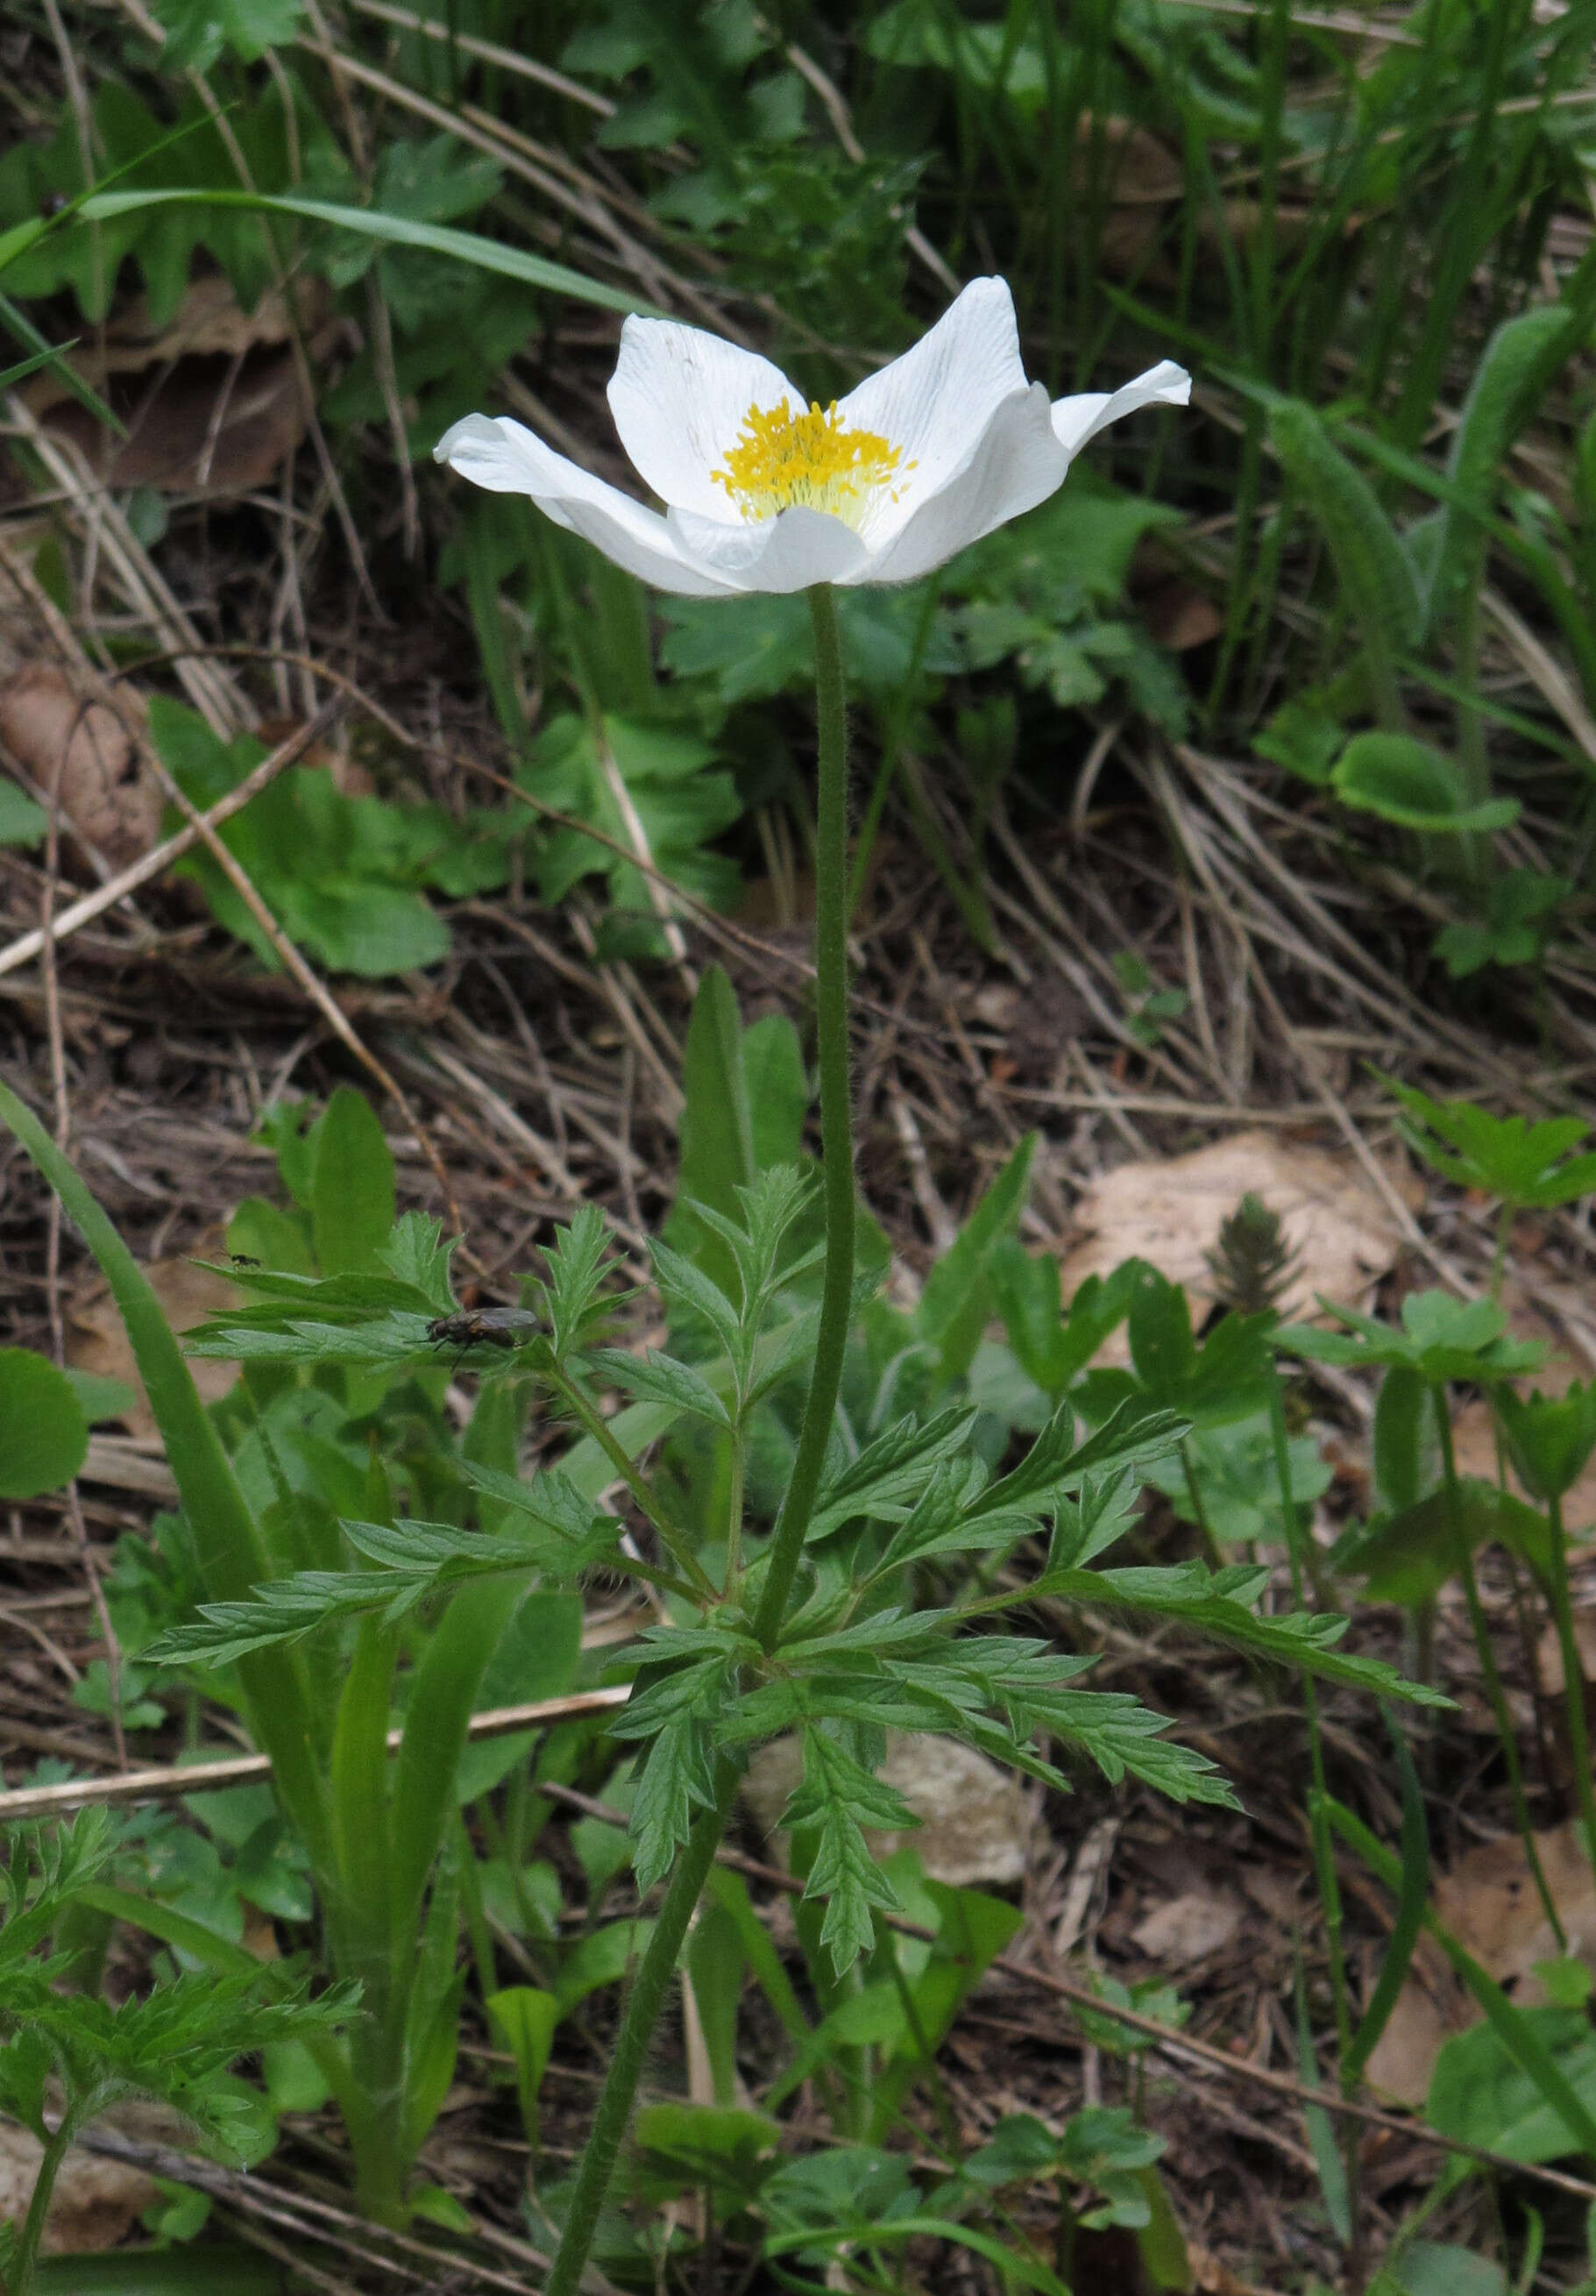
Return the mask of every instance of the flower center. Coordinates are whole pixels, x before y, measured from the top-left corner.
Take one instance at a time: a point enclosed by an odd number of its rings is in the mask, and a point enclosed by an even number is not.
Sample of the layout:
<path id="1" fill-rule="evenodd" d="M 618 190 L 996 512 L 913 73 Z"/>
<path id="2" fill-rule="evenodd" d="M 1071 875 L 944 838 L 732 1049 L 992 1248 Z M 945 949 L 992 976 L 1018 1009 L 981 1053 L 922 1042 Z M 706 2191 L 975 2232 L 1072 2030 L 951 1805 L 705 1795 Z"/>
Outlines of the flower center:
<path id="1" fill-rule="evenodd" d="M 793 506 L 806 506 L 837 517 L 856 529 L 870 501 L 899 471 L 902 451 L 879 434 L 843 427 L 835 400 L 823 412 L 816 401 L 797 414 L 785 401 L 769 412 L 749 406 L 735 445 L 724 455 L 724 468 L 711 473 L 712 482 L 722 485 L 746 520 L 765 521 Z M 904 465 L 904 476 L 917 465 Z"/>

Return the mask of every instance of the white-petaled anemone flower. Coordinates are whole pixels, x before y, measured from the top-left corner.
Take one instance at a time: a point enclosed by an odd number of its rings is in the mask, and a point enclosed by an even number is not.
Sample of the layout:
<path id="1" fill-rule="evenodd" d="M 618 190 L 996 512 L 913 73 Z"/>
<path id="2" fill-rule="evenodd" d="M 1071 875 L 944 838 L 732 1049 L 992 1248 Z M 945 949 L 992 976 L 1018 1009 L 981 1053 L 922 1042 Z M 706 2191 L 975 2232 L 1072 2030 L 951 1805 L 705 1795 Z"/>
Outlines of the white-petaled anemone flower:
<path id="1" fill-rule="evenodd" d="M 487 490 L 528 495 L 553 521 L 579 534 L 634 576 L 665 592 L 705 597 L 912 581 L 1055 493 L 1076 453 L 1108 423 L 1150 403 L 1186 404 L 1191 377 L 1166 360 L 1114 392 L 1050 400 L 1044 386 L 1026 381 L 1011 296 L 1003 279 L 973 281 L 918 344 L 826 409 L 807 402 L 771 362 L 704 332 L 671 322 L 628 317 L 607 396 L 618 435 L 640 476 L 667 506 L 663 515 L 582 470 L 511 418 L 472 414 L 454 424 L 435 449 L 437 459 Z"/>

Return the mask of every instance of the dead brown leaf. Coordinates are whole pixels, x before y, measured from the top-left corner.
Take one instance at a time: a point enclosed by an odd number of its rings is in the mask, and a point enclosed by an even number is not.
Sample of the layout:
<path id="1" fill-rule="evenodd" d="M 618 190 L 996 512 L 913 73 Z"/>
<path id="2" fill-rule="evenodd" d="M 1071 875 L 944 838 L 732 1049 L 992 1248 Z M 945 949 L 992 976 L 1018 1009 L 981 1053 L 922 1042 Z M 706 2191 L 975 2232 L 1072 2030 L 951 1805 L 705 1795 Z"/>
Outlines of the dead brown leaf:
<path id="1" fill-rule="evenodd" d="M 43 2237 L 44 2253 L 77 2254 L 112 2248 L 124 2238 L 158 2196 L 156 2185 L 147 2175 L 125 2162 L 104 2158 L 74 2146 L 67 2152 L 57 2177 Z M 0 2219 L 21 2223 L 36 2185 L 43 2146 L 29 2131 L 12 2124 L 0 2125 Z"/>
<path id="2" fill-rule="evenodd" d="M 72 1368 L 124 1382 L 135 1390 L 136 1402 L 122 1421 L 132 1436 L 151 1441 L 158 1433 L 121 1317 L 107 1286 L 97 1282 L 69 1304 L 66 1355 Z M 186 1258 L 169 1258 L 151 1263 L 143 1271 L 173 1330 L 180 1334 L 196 1327 L 211 1314 L 241 1304 L 239 1288 Z M 216 1402 L 232 1388 L 238 1368 L 235 1363 L 195 1357 L 189 1365 L 197 1390 L 205 1403 Z"/>
<path id="3" fill-rule="evenodd" d="M 1226 1948 L 1239 1933 L 1246 1911 L 1239 1898 L 1230 1890 L 1198 1888 L 1165 1901 L 1150 1912 L 1132 1932 L 1133 1941 L 1148 1958 L 1165 1967 L 1184 1968 Z"/>
<path id="4" fill-rule="evenodd" d="M 1288 1316 L 1316 1316 L 1316 1293 L 1356 1308 L 1366 1304 L 1371 1286 L 1393 1264 L 1400 1242 L 1389 1210 L 1361 1167 L 1350 1158 L 1297 1144 L 1261 1130 L 1248 1130 L 1180 1157 L 1125 1163 L 1092 1185 L 1076 1206 L 1076 1223 L 1089 1233 L 1063 1256 L 1060 1276 L 1066 1299 L 1091 1275 L 1105 1275 L 1129 1256 L 1143 1258 L 1187 1291 L 1199 1312 L 1215 1298 L 1206 1255 L 1215 1247 L 1221 1225 L 1248 1193 L 1255 1193 L 1280 1217 L 1288 1245 L 1301 1257 L 1297 1281 L 1282 1305 Z M 1417 1186 L 1392 1175 L 1398 1188 Z"/>
<path id="5" fill-rule="evenodd" d="M 144 756 L 143 709 L 129 692 L 102 687 L 86 676 L 74 676 L 54 663 L 35 662 L 23 667 L 0 688 L 0 742 L 21 767 L 37 797 L 46 800 L 58 773 L 63 820 L 114 869 L 125 867 L 148 851 L 159 834 L 162 794 Z"/>
<path id="6" fill-rule="evenodd" d="M 1188 2243 L 1188 2256 L 1193 2274 L 1193 2284 L 1199 2296 L 1273 2296 L 1273 2292 L 1238 2278 L 1223 2261 L 1206 2249 L 1195 2243 Z"/>
<path id="7" fill-rule="evenodd" d="M 1142 599 L 1142 616 L 1150 636 L 1160 644 L 1172 651 L 1189 651 L 1216 637 L 1226 627 L 1224 609 L 1211 594 L 1183 578 L 1161 583 Z"/>
<path id="8" fill-rule="evenodd" d="M 1540 1899 L 1522 1843 L 1511 1836 L 1472 1849 L 1436 1886 L 1432 1898 L 1436 1916 L 1520 2006 L 1536 2005 L 1545 1999 L 1534 1966 L 1558 1956 L 1559 1948 Z M 1413 2107 L 1422 2105 L 1438 2051 L 1446 2037 L 1478 2022 L 1479 2012 L 1430 1939 L 1421 1941 L 1393 2015 L 1366 2069 L 1375 2094 Z M 1596 1972 L 1596 1885 L 1578 1828 L 1570 1824 L 1535 1834 L 1535 1841 L 1548 1888 L 1567 1936 L 1568 1953 Z"/>
<path id="9" fill-rule="evenodd" d="M 109 485 L 236 495 L 266 485 L 304 436 L 309 416 L 292 349 L 288 304 L 281 292 L 267 293 L 251 313 L 242 311 L 226 278 L 214 273 L 193 279 L 174 319 L 162 328 L 153 326 L 147 297 L 134 297 L 118 308 L 100 338 L 72 354 L 71 365 L 120 418 L 128 436 L 117 439 L 48 370 L 33 384 L 29 404 L 49 430 L 75 439 Z M 312 352 L 327 348 L 325 288 L 307 281 L 296 289 L 295 314 L 302 337 Z"/>

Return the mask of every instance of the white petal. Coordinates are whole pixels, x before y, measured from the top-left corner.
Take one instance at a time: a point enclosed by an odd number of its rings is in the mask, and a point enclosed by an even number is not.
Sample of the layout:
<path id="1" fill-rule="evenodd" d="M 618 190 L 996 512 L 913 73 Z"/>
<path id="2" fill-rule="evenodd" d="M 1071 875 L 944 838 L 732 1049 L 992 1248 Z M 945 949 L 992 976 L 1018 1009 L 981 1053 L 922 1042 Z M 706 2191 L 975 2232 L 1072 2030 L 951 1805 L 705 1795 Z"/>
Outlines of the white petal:
<path id="1" fill-rule="evenodd" d="M 1011 296 L 1005 281 L 992 276 L 971 282 L 918 344 L 857 387 L 839 404 L 839 417 L 845 425 L 881 435 L 903 455 L 891 492 L 882 492 L 864 519 L 863 529 L 874 548 L 883 547 L 968 459 L 1001 403 L 1027 390 Z"/>
<path id="2" fill-rule="evenodd" d="M 1149 404 L 1188 405 L 1191 385 L 1190 374 L 1173 361 L 1165 360 L 1111 394 L 1084 394 L 1061 399 L 1052 406 L 1053 432 L 1072 456 L 1109 423 Z"/>
<path id="3" fill-rule="evenodd" d="M 733 585 L 684 562 L 665 519 L 561 455 L 512 418 L 472 414 L 454 424 L 434 450 L 434 457 L 487 490 L 527 495 L 556 523 L 582 536 L 626 570 L 651 586 L 675 594 L 702 596 L 731 594 Z"/>
<path id="4" fill-rule="evenodd" d="M 616 370 L 607 389 L 611 414 L 626 453 L 651 489 L 667 504 L 725 521 L 730 497 L 710 480 L 733 446 L 750 406 L 767 411 L 787 401 L 797 413 L 807 403 L 772 363 L 708 332 L 681 324 L 633 316 L 625 322 Z"/>
<path id="5" fill-rule="evenodd" d="M 1001 402 L 962 465 L 934 496 L 921 503 L 887 546 L 873 554 L 863 572 L 841 580 L 898 583 L 912 580 L 942 564 L 961 549 L 1048 498 L 1063 480 L 1070 460 L 1054 435 L 1046 389 L 1038 383 Z"/>
<path id="6" fill-rule="evenodd" d="M 730 522 L 702 518 L 693 512 L 671 508 L 667 521 L 685 561 L 741 592 L 790 593 L 826 582 L 846 583 L 858 578 L 870 555 L 863 539 L 842 521 L 805 506 L 794 506 L 766 521 Z"/>

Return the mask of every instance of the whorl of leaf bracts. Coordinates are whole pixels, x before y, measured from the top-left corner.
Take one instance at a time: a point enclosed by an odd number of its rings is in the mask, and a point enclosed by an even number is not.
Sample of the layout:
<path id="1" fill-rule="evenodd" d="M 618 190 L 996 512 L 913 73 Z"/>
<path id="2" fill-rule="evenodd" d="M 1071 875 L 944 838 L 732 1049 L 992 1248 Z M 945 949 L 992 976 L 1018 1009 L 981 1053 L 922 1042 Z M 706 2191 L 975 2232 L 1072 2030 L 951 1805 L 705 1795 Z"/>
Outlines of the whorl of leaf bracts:
<path id="1" fill-rule="evenodd" d="M 1258 1193 L 1249 1191 L 1220 1226 L 1215 1249 L 1204 1256 L 1213 1278 L 1215 1296 L 1222 1305 L 1240 1314 L 1260 1314 L 1278 1308 L 1301 1272 L 1301 1256 L 1286 1242 L 1280 1216 L 1266 1206 Z"/>

